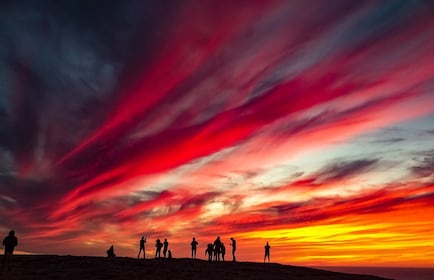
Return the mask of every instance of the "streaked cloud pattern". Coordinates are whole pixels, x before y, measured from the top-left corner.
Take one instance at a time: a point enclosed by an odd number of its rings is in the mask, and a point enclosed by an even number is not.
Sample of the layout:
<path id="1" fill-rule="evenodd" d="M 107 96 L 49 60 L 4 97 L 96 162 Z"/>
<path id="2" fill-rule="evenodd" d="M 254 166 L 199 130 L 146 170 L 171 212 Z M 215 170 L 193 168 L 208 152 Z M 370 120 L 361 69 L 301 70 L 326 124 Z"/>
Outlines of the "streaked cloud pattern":
<path id="1" fill-rule="evenodd" d="M 201 247 L 219 235 L 228 243 L 232 235 L 239 241 L 239 260 L 261 261 L 265 242 L 270 241 L 272 261 L 305 265 L 362 265 L 434 266 L 434 140 L 434 6 L 428 1 L 208 1 L 79 1 L 1 2 L 0 8 L 0 230 L 5 233 L 13 227 L 20 239 L 20 250 L 30 253 L 100 255 L 113 243 L 118 255 L 135 256 L 140 235 L 148 237 L 147 254 L 151 257 L 155 238 L 168 238 L 175 257 L 188 257 L 190 239 L 195 235 Z"/>

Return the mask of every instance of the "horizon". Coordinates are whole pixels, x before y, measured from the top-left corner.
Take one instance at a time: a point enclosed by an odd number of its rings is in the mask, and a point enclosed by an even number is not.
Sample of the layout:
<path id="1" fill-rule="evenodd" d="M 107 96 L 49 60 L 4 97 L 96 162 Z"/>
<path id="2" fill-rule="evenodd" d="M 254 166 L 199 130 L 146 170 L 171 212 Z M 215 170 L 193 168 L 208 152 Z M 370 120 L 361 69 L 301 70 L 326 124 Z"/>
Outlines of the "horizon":
<path id="1" fill-rule="evenodd" d="M 291 263 L 283 263 L 272 261 L 268 262 L 249 260 L 238 260 L 235 262 L 246 263 L 273 264 L 285 265 L 292 266 L 297 266 L 315 268 L 341 268 L 379 268 L 402 269 L 427 269 L 434 270 L 434 267 L 430 266 L 421 266 L 417 267 L 407 266 L 360 266 L 352 265 L 348 266 L 344 265 L 343 266 L 331 265 L 324 265 L 326 266 L 318 265 L 309 266 L 307 265 L 298 265 Z M 74 255 L 66 254 L 68 255 L 50 254 L 43 254 L 23 252 L 19 251 L 15 251 L 13 255 L 22 256 L 45 256 L 68 257 L 80 257 L 103 258 L 107 258 L 107 256 L 97 255 Z M 120 256 L 116 255 L 115 258 L 123 258 L 134 259 L 139 261 L 144 260 L 154 260 L 161 259 L 162 261 L 165 259 L 169 260 L 169 258 L 162 257 L 157 259 L 152 253 L 149 258 L 144 259 L 142 258 L 138 259 L 134 256 Z M 202 261 L 209 262 L 207 257 L 198 257 L 194 259 L 190 257 L 174 257 L 171 259 L 182 259 L 197 260 Z M 230 259 L 226 260 L 223 262 L 234 262 Z M 216 262 L 214 259 L 212 262 Z"/>
<path id="2" fill-rule="evenodd" d="M 145 235 L 147 257 L 153 256 L 155 240 L 167 238 L 175 258 L 189 257 L 192 236 L 199 241 L 197 256 L 202 259 L 206 244 L 221 236 L 226 246 L 226 258 L 231 259 L 230 236 L 237 240 L 237 258 L 241 261 L 263 261 L 265 242 L 271 242 L 271 262 L 306 266 L 429 267 L 434 267 L 434 70 L 434 20 L 430 12 L 434 7 L 429 1 L 333 1 L 310 3 L 303 1 L 171 1 L 109 0 L 103 4 L 91 1 L 31 2 L 4 1 L 0 3 L 0 37 L 6 42 L 0 45 L 0 239 L 14 229 L 19 243 L 15 253 L 102 256 L 113 243 L 116 255 L 133 257 L 138 254 L 140 237 Z"/>

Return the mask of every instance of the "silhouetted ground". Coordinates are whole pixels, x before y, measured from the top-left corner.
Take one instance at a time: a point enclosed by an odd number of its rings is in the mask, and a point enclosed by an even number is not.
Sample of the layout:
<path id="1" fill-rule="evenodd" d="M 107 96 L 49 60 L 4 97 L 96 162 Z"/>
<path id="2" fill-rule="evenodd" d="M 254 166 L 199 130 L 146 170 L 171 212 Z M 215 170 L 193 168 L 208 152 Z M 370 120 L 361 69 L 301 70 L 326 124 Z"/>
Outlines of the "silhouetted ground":
<path id="1" fill-rule="evenodd" d="M 140 260 L 129 258 L 115 258 L 64 256 L 33 256 L 14 256 L 14 261 L 11 271 L 0 274 L 0 279 L 33 279 L 42 279 L 46 280 L 57 279 L 102 279 L 106 280 L 115 279 L 155 279 L 162 280 L 169 279 L 173 280 L 178 279 L 182 280 L 199 279 L 212 280 L 237 279 L 300 280 L 379 280 L 383 278 L 373 276 L 346 274 L 308 268 L 275 264 L 269 264 L 245 262 L 228 262 L 212 263 L 202 260 L 180 259 L 160 259 Z"/>

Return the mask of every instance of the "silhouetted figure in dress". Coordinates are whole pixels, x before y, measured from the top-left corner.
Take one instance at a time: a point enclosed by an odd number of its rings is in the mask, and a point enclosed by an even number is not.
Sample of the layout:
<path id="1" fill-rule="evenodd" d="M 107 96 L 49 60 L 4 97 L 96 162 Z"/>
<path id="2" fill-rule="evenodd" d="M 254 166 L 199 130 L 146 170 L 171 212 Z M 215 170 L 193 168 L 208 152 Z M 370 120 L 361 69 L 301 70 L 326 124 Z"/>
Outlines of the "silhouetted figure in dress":
<path id="1" fill-rule="evenodd" d="M 268 258 L 268 262 L 270 262 L 270 248 L 271 248 L 268 242 L 267 242 L 265 246 L 264 245 L 265 252 L 264 259 L 264 263 L 266 262 L 266 258 Z"/>
<path id="2" fill-rule="evenodd" d="M 225 261 L 225 257 L 226 249 L 224 245 L 224 243 L 221 244 L 221 249 L 222 261 Z"/>
<path id="3" fill-rule="evenodd" d="M 168 248 L 169 243 L 168 243 L 167 239 L 165 239 L 163 245 L 164 246 L 163 251 L 163 255 L 165 259 L 166 257 L 166 256 Z"/>
<path id="4" fill-rule="evenodd" d="M 171 259 L 172 259 L 172 254 L 171 250 L 168 250 L 168 258 Z"/>
<path id="5" fill-rule="evenodd" d="M 197 258 L 196 257 L 196 254 L 198 243 L 195 239 L 195 237 L 193 237 L 191 244 L 191 254 L 193 259 Z"/>
<path id="6" fill-rule="evenodd" d="M 141 252 L 143 251 L 143 256 L 144 260 L 146 257 L 145 253 L 145 249 L 146 237 L 145 239 L 143 235 L 141 239 L 139 242 L 140 250 L 139 248 L 138 258 L 139 260 Z"/>
<path id="7" fill-rule="evenodd" d="M 235 255 L 236 249 L 236 242 L 234 238 L 232 237 L 230 238 L 232 242 L 231 241 L 232 251 L 233 260 L 235 263 L 236 259 Z"/>
<path id="8" fill-rule="evenodd" d="M 12 257 L 14 250 L 14 249 L 18 244 L 18 240 L 13 230 L 11 230 L 8 235 L 8 236 L 4 238 L 2 243 L 5 248 L 4 249 L 4 255 L 2 263 L 2 272 L 4 269 L 6 264 L 9 272 L 11 268 L 11 265 Z"/>
<path id="9" fill-rule="evenodd" d="M 161 243 L 160 239 L 157 239 L 156 242 L 156 246 L 155 244 L 156 249 L 155 258 L 158 258 L 156 257 L 160 258 L 161 256 L 161 250 L 163 246 L 163 243 Z"/>
<path id="10" fill-rule="evenodd" d="M 220 261 L 221 245 L 222 244 L 220 238 L 220 236 L 218 236 L 214 242 L 213 245 L 214 254 L 215 258 L 215 261 Z"/>
<path id="11" fill-rule="evenodd" d="M 112 258 L 114 258 L 116 256 L 114 252 L 114 247 L 112 244 L 111 246 L 107 251 L 107 257 Z"/>
<path id="12" fill-rule="evenodd" d="M 208 255 L 208 259 L 210 263 L 212 261 L 213 253 L 213 244 L 209 243 L 207 246 L 207 249 L 205 251 L 205 255 Z"/>

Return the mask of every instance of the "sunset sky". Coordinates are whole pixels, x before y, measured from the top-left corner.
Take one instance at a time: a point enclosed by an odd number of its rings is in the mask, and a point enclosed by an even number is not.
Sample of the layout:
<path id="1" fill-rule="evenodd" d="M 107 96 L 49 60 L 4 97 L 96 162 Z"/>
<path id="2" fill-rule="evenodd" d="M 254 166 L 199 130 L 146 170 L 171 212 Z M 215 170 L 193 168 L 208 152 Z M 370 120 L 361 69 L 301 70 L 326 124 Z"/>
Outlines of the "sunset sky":
<path id="1" fill-rule="evenodd" d="M 116 255 L 137 257 L 139 239 L 143 234 L 147 239 L 147 257 L 153 257 L 155 240 L 167 238 L 174 257 L 189 257 L 192 236 L 199 241 L 198 257 L 204 258 L 205 245 L 220 235 L 229 252 L 230 236 L 238 241 L 237 257 L 242 261 L 263 261 L 264 246 L 267 241 L 271 244 L 271 261 L 299 265 L 434 266 L 434 6 L 432 1 L 261 1 L 257 0 L 153 1 L 0 1 L 0 229 L 1 239 L 13 228 L 19 239 L 18 253 L 103 256 L 110 245 L 114 245 Z"/>

